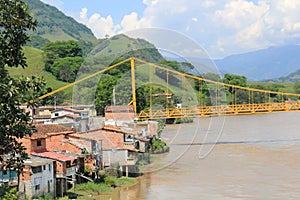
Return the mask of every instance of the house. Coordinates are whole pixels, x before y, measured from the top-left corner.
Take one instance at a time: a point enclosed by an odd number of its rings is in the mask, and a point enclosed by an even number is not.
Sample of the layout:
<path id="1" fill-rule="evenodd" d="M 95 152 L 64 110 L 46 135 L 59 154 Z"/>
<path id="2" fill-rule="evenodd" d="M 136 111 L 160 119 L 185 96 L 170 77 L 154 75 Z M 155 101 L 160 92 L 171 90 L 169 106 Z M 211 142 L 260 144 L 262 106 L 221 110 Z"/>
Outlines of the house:
<path id="1" fill-rule="evenodd" d="M 117 123 L 115 125 L 119 126 L 125 123 L 133 122 L 135 119 L 135 115 L 134 110 L 132 105 L 123 105 L 119 106 L 106 106 L 105 111 L 105 121 L 113 121 Z"/>
<path id="2" fill-rule="evenodd" d="M 35 131 L 33 132 L 31 136 L 27 135 L 23 138 L 19 140 L 23 143 L 23 145 L 26 149 L 26 153 L 30 154 L 33 152 L 37 153 L 46 151 L 50 151 L 58 149 L 60 150 L 60 149 L 64 150 L 68 148 L 67 145 L 62 145 L 62 143 L 64 139 L 67 135 L 76 132 L 70 128 L 61 125 L 55 124 L 36 124 L 35 127 Z M 72 145 L 70 148 L 73 147 Z"/>
<path id="3" fill-rule="evenodd" d="M 62 153 L 55 152 L 51 152 L 51 150 L 63 150 L 65 153 L 67 150 L 81 152 L 81 149 L 77 147 L 72 144 L 65 142 L 66 145 L 61 145 L 67 140 L 66 138 L 68 134 L 74 133 L 74 131 L 67 127 L 61 125 L 53 124 L 35 124 L 36 130 L 31 136 L 27 135 L 23 138 L 21 140 L 28 154 L 35 157 L 44 158 L 50 160 L 54 162 L 53 167 L 55 174 L 53 177 L 55 178 L 55 184 L 54 186 L 56 189 L 55 193 L 60 196 L 63 196 L 66 192 L 68 188 L 68 180 L 73 180 L 79 167 L 77 164 L 77 156 L 72 156 L 64 155 L 63 151 Z M 40 172 L 40 167 L 34 165 L 30 165 L 26 168 L 38 167 Z M 34 196 L 35 193 L 31 193 L 27 194 L 27 189 L 26 191 L 26 195 Z M 37 191 L 36 190 L 36 194 L 42 194 L 41 191 Z M 43 169 L 46 167 L 42 167 Z M 28 181 L 30 180 L 24 179 Z M 45 193 L 43 189 L 44 194 Z"/>
<path id="4" fill-rule="evenodd" d="M 19 181 L 20 179 L 19 188 L 19 192 L 24 195 L 29 199 L 32 199 L 49 194 L 52 196 L 55 196 L 55 174 L 54 161 L 50 159 L 43 158 L 31 155 L 29 159 L 24 162 L 25 168 L 24 166 L 23 173 L 20 174 Z"/>
<path id="5" fill-rule="evenodd" d="M 120 166 L 120 169 L 124 169 L 125 174 L 128 176 L 128 172 L 130 167 L 135 167 L 137 160 L 135 154 L 139 151 L 135 147 L 137 146 L 133 137 L 131 137 L 132 131 L 122 130 L 116 127 L 104 127 L 103 129 L 93 130 L 83 133 L 70 134 L 69 136 L 70 140 L 75 139 L 83 141 L 94 141 L 101 142 L 102 148 L 102 167 Z"/>
<path id="6" fill-rule="evenodd" d="M 89 130 L 89 111 L 87 110 L 78 110 L 62 107 L 64 108 L 59 108 L 55 110 L 51 111 L 51 123 L 55 124 L 59 124 L 74 128 L 75 129 L 79 132 L 83 132 Z"/>
<path id="7" fill-rule="evenodd" d="M 67 183 L 71 182 L 73 185 L 75 179 L 76 173 L 79 167 L 77 163 L 77 157 L 74 157 L 55 152 L 43 152 L 39 153 L 32 153 L 32 155 L 37 156 L 41 158 L 45 158 L 50 159 L 54 161 L 55 172 L 56 188 L 56 194 L 61 197 L 65 195 L 67 191 L 71 186 L 71 185 Z"/>

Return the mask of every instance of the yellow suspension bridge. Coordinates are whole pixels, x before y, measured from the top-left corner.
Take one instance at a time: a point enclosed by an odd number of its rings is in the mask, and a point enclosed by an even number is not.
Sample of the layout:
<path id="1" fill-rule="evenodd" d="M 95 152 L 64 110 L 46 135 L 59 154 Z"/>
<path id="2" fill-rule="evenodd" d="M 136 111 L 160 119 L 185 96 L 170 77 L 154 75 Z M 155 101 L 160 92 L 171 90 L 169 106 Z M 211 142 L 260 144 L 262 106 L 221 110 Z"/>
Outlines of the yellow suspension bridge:
<path id="1" fill-rule="evenodd" d="M 171 118 L 200 117 L 213 116 L 249 114 L 253 114 L 275 112 L 283 112 L 300 110 L 300 101 L 298 101 L 300 94 L 288 93 L 273 91 L 252 88 L 229 84 L 222 82 L 210 80 L 196 75 L 181 72 L 142 60 L 137 58 L 131 57 L 101 70 L 51 92 L 39 97 L 38 99 L 43 99 L 49 96 L 103 73 L 108 71 L 125 63 L 130 61 L 131 71 L 131 102 L 128 104 L 132 104 L 138 120 L 145 120 Z M 165 76 L 165 93 L 161 94 L 152 94 L 153 82 L 152 71 L 148 70 L 150 90 L 149 98 L 150 104 L 148 109 L 137 111 L 136 82 L 136 68 L 138 68 L 138 63 L 147 66 L 150 70 L 150 68 L 163 71 Z M 198 84 L 197 96 L 202 98 L 206 86 L 210 85 L 212 96 L 210 105 L 205 105 L 204 101 L 199 98 L 200 100 L 193 104 L 189 104 L 184 103 L 188 95 L 182 94 L 182 105 L 178 106 L 170 106 L 171 89 L 169 81 L 171 76 L 182 77 L 182 89 L 192 80 Z M 154 108 L 152 99 L 160 96 L 165 97 L 165 107 Z M 244 95 L 244 102 L 239 102 L 238 98 L 238 94 Z M 277 96 L 276 101 L 274 101 L 274 96 Z M 225 102 L 230 98 L 230 103 Z"/>

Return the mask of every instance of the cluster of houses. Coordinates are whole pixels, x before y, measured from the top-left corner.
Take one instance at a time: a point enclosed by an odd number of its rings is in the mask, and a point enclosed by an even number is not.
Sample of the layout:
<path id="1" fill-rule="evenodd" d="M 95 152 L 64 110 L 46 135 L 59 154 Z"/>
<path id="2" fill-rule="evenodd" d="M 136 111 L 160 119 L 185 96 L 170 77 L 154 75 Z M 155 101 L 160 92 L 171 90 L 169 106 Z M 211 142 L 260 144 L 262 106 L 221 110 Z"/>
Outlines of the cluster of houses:
<path id="1" fill-rule="evenodd" d="M 4 170 L 0 171 L 0 184 L 17 185 L 20 193 L 30 199 L 48 194 L 55 196 L 64 196 L 66 192 L 87 169 L 94 172 L 117 165 L 123 175 L 128 176 L 135 171 L 139 155 L 149 151 L 149 143 L 151 139 L 156 136 L 158 126 L 157 122 L 150 121 L 144 122 L 138 122 L 134 121 L 134 112 L 132 106 L 106 106 L 105 117 L 98 117 L 93 106 L 80 106 L 58 107 L 47 106 L 49 107 L 40 107 L 30 111 L 33 117 L 35 124 L 35 130 L 31 136 L 28 135 L 20 140 L 25 148 L 30 158 L 24 162 L 25 166 L 23 172 L 18 176 L 14 171 Z"/>

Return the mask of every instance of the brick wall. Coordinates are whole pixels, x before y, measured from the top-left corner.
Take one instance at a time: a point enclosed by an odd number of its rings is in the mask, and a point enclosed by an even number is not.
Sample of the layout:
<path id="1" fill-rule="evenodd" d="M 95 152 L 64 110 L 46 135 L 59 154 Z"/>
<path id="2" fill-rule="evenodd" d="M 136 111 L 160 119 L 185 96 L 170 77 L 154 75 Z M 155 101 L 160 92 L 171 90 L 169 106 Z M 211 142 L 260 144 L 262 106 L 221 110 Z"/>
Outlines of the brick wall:
<path id="1" fill-rule="evenodd" d="M 46 139 L 33 139 L 35 140 L 31 140 L 31 152 L 36 152 L 38 153 L 47 151 L 46 150 Z"/>
<path id="2" fill-rule="evenodd" d="M 77 145 L 71 144 L 69 143 L 66 138 L 66 135 L 62 134 L 58 134 L 60 135 L 53 135 L 47 138 L 46 141 L 46 147 L 48 151 L 52 151 L 57 150 L 64 152 L 70 152 L 77 153 L 81 153 L 81 149 L 76 146 Z"/>
<path id="3" fill-rule="evenodd" d="M 126 120 L 131 121 L 129 120 L 133 121 L 134 119 L 134 113 L 127 112 L 123 113 L 112 112 L 108 112 L 106 113 L 105 114 L 105 118 L 106 120 L 111 119 L 116 120 L 114 121 L 121 120 Z"/>

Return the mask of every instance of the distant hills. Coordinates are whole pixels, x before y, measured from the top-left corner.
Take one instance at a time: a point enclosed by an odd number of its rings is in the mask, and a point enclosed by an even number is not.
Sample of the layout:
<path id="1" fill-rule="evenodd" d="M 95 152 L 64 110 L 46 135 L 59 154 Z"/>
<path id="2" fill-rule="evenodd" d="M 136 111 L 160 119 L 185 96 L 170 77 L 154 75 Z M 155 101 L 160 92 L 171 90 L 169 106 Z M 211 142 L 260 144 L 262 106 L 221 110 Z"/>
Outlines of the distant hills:
<path id="1" fill-rule="evenodd" d="M 294 83 L 296 82 L 300 82 L 300 69 L 294 72 L 289 74 L 290 75 L 279 77 L 280 78 L 268 79 L 262 81 L 266 82 L 293 82 L 291 83 L 295 82 Z"/>
<path id="2" fill-rule="evenodd" d="M 247 53 L 229 56 L 223 59 L 217 60 L 215 62 L 218 68 L 223 74 L 228 73 L 241 75 L 246 76 L 248 80 L 253 81 L 258 81 L 274 79 L 275 80 L 287 81 L 289 79 L 276 79 L 276 78 L 288 75 L 300 69 L 300 45 L 286 45 L 288 46 L 269 47 L 271 48 L 251 52 Z M 297 73 L 292 76 L 296 77 Z"/>

